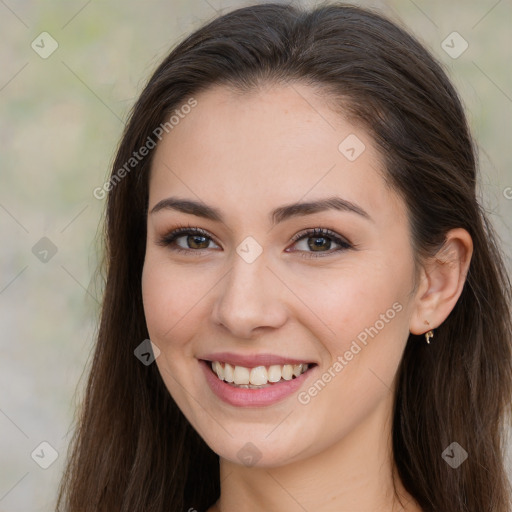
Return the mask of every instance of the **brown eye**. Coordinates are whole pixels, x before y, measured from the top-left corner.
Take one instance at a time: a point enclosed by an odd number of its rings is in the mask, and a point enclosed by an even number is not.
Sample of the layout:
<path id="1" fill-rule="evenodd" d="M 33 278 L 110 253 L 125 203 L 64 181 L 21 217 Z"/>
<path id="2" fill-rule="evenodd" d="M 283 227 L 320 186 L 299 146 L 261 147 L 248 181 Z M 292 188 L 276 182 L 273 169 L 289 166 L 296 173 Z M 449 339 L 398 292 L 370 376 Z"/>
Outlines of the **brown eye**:
<path id="1" fill-rule="evenodd" d="M 308 243 L 308 247 L 313 251 L 320 251 L 323 249 L 327 249 L 327 250 L 331 248 L 332 241 L 327 237 L 311 237 L 307 238 Z"/>
<path id="2" fill-rule="evenodd" d="M 312 257 L 325 256 L 352 248 L 352 244 L 335 233 L 327 229 L 321 228 L 315 228 L 315 229 L 300 233 L 293 238 L 294 244 L 302 254 L 303 257 Z M 339 247 L 333 249 L 333 244 Z M 317 253 L 316 255 L 311 253 Z"/>
<path id="3" fill-rule="evenodd" d="M 188 248 L 195 249 L 202 249 L 207 248 L 209 242 L 208 238 L 202 235 L 185 235 L 176 238 L 175 240 L 179 240 L 181 238 L 185 238 L 187 242 Z"/>
<path id="4" fill-rule="evenodd" d="M 159 245 L 181 252 L 198 252 L 209 248 L 210 243 L 217 245 L 212 239 L 207 232 L 199 228 L 189 228 L 180 228 L 173 231 L 161 238 L 158 242 Z"/>

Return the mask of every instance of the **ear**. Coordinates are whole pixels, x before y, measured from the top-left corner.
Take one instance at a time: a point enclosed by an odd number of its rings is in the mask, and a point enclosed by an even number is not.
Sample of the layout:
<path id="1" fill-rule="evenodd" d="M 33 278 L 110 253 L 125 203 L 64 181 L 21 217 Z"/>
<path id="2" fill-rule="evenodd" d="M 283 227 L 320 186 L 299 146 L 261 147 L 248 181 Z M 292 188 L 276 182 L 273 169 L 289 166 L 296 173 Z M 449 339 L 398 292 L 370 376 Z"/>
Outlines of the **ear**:
<path id="1" fill-rule="evenodd" d="M 420 273 L 420 281 L 416 292 L 414 310 L 411 316 L 409 329 L 412 334 L 422 334 L 441 325 L 453 309 L 462 291 L 466 278 L 473 251 L 473 243 L 470 235 L 465 229 L 457 228 L 449 231 L 446 236 L 445 242 L 439 251 L 425 262 Z"/>

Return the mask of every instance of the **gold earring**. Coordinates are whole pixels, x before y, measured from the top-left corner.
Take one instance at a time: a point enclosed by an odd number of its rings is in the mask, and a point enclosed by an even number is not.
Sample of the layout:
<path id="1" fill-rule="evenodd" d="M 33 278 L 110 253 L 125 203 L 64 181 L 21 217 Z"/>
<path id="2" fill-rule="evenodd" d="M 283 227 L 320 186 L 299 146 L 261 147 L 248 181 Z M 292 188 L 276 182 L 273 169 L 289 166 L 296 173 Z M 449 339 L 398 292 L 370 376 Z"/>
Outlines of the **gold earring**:
<path id="1" fill-rule="evenodd" d="M 430 344 L 430 340 L 433 336 L 434 334 L 432 329 L 425 333 L 425 336 L 427 344 Z"/>

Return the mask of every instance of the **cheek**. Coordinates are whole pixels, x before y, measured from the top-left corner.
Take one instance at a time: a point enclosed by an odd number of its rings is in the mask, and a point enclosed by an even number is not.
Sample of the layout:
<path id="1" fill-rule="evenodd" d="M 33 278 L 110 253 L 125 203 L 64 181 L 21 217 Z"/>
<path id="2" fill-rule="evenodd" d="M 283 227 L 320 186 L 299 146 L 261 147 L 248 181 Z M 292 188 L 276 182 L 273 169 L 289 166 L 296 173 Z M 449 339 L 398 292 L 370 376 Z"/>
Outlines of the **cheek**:
<path id="1" fill-rule="evenodd" d="M 189 396 L 184 390 L 182 383 L 187 382 L 195 387 L 193 381 L 195 373 L 190 371 L 190 367 L 184 362 L 189 360 L 188 341 L 192 338 L 197 321 L 193 314 L 197 312 L 198 295 L 205 292 L 198 288 L 199 282 L 197 278 L 191 282 L 186 273 L 174 266 L 163 256 L 149 251 L 146 255 L 141 281 L 144 311 L 150 340 L 162 351 L 156 361 L 161 376 L 169 392 L 184 414 L 195 424 L 193 413 L 194 408 Z"/>
<path id="2" fill-rule="evenodd" d="M 324 341 L 328 343 L 328 349 L 333 359 L 348 350 L 353 340 L 358 339 L 363 342 L 379 334 L 381 338 L 393 337 L 397 330 L 401 330 L 406 321 L 405 314 L 401 314 L 406 308 L 407 293 L 411 285 L 406 264 L 400 274 L 394 273 L 392 263 L 377 263 L 373 257 L 367 264 L 359 261 L 357 267 L 343 269 L 336 275 L 315 276 L 311 281 L 303 278 L 297 281 L 299 297 L 307 297 L 307 303 L 320 322 L 325 326 L 326 337 Z"/>
<path id="3" fill-rule="evenodd" d="M 153 341 L 162 343 L 185 316 L 188 309 L 189 295 L 191 288 L 187 283 L 182 273 L 174 270 L 160 258 L 148 253 L 146 257 L 142 275 L 142 295 L 146 322 L 150 336 Z"/>
<path id="4" fill-rule="evenodd" d="M 165 255 L 158 252 L 149 250 L 146 256 L 142 276 L 142 293 L 145 316 L 149 333 L 152 340 L 163 347 L 190 338 L 198 324 L 198 316 L 204 315 L 204 301 L 218 279 L 213 271 L 206 269 L 201 270 L 191 265 L 179 265 L 171 262 Z"/>
<path id="5" fill-rule="evenodd" d="M 331 354 L 339 363 L 341 359 L 343 378 L 338 380 L 338 384 L 344 381 L 343 386 L 348 393 L 347 400 L 353 392 L 362 399 L 361 388 L 368 392 L 367 400 L 371 401 L 374 392 L 378 396 L 389 390 L 398 367 L 408 336 L 408 294 L 411 283 L 407 265 L 403 266 L 403 272 L 399 275 L 393 272 L 393 266 L 377 265 L 367 268 L 366 272 L 346 280 L 344 284 L 344 296 L 335 329 L 339 335 L 337 344 L 332 346 Z"/>

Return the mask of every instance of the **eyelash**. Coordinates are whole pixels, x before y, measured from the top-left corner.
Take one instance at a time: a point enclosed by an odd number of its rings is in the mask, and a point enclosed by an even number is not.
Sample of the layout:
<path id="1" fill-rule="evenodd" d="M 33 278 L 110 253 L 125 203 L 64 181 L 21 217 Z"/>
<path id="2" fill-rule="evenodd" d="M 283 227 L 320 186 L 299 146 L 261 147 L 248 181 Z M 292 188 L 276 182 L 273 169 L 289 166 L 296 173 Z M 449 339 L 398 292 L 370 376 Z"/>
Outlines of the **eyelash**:
<path id="1" fill-rule="evenodd" d="M 307 251 L 298 251 L 303 253 L 300 255 L 305 258 L 313 258 L 324 257 L 342 251 L 353 248 L 352 244 L 329 229 L 321 228 L 315 228 L 300 232 L 292 237 L 291 242 L 296 242 L 302 239 L 313 238 L 329 238 L 341 247 L 337 249 L 318 253 Z M 219 245 L 209 233 L 202 228 L 189 226 L 183 226 L 175 229 L 161 238 L 157 243 L 164 247 L 168 247 L 179 253 L 197 253 L 201 254 L 205 249 L 185 249 L 176 245 L 172 245 L 177 238 L 186 235 L 199 235 L 210 239 Z"/>

